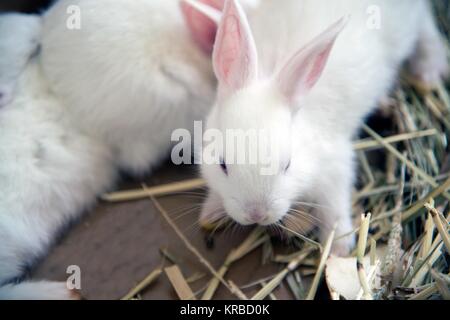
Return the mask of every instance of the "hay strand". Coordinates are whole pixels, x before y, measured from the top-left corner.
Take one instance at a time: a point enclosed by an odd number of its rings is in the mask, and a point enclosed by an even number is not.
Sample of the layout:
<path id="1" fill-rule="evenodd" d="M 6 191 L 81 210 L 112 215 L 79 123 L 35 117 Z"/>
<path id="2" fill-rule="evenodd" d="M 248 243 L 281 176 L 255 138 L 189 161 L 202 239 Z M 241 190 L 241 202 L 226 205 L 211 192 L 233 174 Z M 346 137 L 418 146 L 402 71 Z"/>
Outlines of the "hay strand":
<path id="1" fill-rule="evenodd" d="M 336 228 L 336 224 L 328 236 L 328 237 L 324 247 L 317 271 L 315 275 L 309 291 L 306 297 L 306 300 L 313 300 L 315 297 L 325 266 L 326 262 L 331 251 L 332 246 L 334 239 Z"/>
<path id="2" fill-rule="evenodd" d="M 168 214 L 164 209 L 154 197 L 150 195 L 150 198 L 156 208 L 161 214 L 167 222 L 170 225 L 177 235 L 182 241 L 189 251 L 191 251 L 208 270 L 217 278 L 233 295 L 237 295 L 233 289 L 214 268 L 203 256 L 196 248 L 184 235 L 177 226 L 171 219 Z M 143 185 L 143 188 L 146 189 L 146 185 Z"/>
<path id="3" fill-rule="evenodd" d="M 164 271 L 176 292 L 180 300 L 196 300 L 195 295 L 192 291 L 182 273 L 180 269 L 177 265 L 173 265 L 165 268 Z"/>
<path id="4" fill-rule="evenodd" d="M 101 196 L 101 199 L 108 202 L 113 202 L 128 201 L 142 199 L 146 198 L 150 196 L 158 196 L 181 192 L 190 190 L 200 188 L 205 186 L 205 180 L 198 178 L 197 179 L 193 179 L 182 181 L 165 184 L 151 187 L 147 187 L 146 189 L 141 189 L 121 191 L 114 192 L 105 194 Z"/>
<path id="5" fill-rule="evenodd" d="M 136 296 L 137 295 L 143 290 L 146 288 L 158 278 L 162 272 L 163 271 L 159 268 L 154 270 L 133 288 L 123 297 L 122 296 L 121 300 L 129 300 Z"/>
<path id="6" fill-rule="evenodd" d="M 364 265 L 363 260 L 365 255 L 365 251 L 367 244 L 367 240 L 370 223 L 371 213 L 361 214 L 361 226 L 360 226 L 358 242 L 357 247 L 357 256 L 356 265 L 358 273 L 359 280 L 363 291 L 363 298 L 366 300 L 371 300 L 373 299 L 366 273 L 364 269 Z"/>

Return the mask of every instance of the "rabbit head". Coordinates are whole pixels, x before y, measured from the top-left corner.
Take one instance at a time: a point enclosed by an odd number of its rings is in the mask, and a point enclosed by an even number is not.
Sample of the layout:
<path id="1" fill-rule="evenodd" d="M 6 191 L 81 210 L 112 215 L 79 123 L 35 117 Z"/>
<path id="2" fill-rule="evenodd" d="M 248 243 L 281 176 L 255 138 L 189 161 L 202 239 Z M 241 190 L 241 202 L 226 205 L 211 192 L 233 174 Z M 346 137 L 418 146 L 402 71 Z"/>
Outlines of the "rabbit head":
<path id="1" fill-rule="evenodd" d="M 226 1 L 217 32 L 213 53 L 213 64 L 218 83 L 217 101 L 208 118 L 206 128 L 216 130 L 222 133 L 223 140 L 204 138 L 203 159 L 211 156 L 211 150 L 215 150 L 213 157 L 216 161 L 203 161 L 202 172 L 216 198 L 217 204 L 206 203 L 201 216 L 205 219 L 214 215 L 220 207 L 236 221 L 244 225 L 257 223 L 263 225 L 269 225 L 281 220 L 288 211 L 298 194 L 299 186 L 307 180 L 309 167 L 314 166 L 314 156 L 308 154 L 307 145 L 300 156 L 291 148 L 297 137 L 293 136 L 293 120 L 302 106 L 303 99 L 318 81 L 324 69 L 336 39 L 347 21 L 343 18 L 334 24 L 287 60 L 281 68 L 269 76 L 263 76 L 258 71 L 258 56 L 257 49 L 249 24 L 242 8 L 236 0 Z M 244 147 L 238 146 L 231 153 L 228 147 L 239 133 L 246 135 L 244 139 L 251 139 L 257 136 L 258 143 L 244 143 Z M 247 147 L 255 144 L 256 148 Z"/>

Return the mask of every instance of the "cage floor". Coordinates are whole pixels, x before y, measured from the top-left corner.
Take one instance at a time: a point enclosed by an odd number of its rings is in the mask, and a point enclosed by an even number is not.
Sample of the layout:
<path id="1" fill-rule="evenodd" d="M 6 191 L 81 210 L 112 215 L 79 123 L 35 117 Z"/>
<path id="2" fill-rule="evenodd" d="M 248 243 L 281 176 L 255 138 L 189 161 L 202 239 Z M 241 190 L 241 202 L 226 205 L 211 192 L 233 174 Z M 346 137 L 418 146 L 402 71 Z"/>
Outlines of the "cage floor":
<path id="1" fill-rule="evenodd" d="M 196 273 L 205 273 L 204 277 L 190 285 L 193 291 L 198 293 L 212 277 L 205 268 L 186 248 L 153 205 L 150 200 L 144 200 L 116 203 L 101 202 L 65 233 L 39 265 L 31 278 L 64 281 L 69 276 L 66 272 L 68 265 L 78 265 L 81 270 L 81 295 L 87 299 L 119 299 L 154 269 L 160 267 L 163 262 L 166 267 L 172 263 L 163 259 L 159 249 L 166 248 L 176 258 L 177 262 L 186 278 Z M 213 266 L 217 269 L 221 266 L 230 250 L 240 244 L 249 231 L 243 230 L 234 230 L 219 232 L 214 236 L 213 247 L 208 249 L 205 239 L 205 233 L 197 225 L 198 210 L 182 216 L 178 209 L 184 207 L 188 208 L 202 200 L 179 195 L 171 195 L 157 198 L 187 237 Z M 261 266 L 261 249 L 259 248 L 233 265 L 226 277 L 239 286 L 243 286 L 252 282 L 269 276 L 281 270 L 283 266 L 271 263 Z M 157 172 L 147 180 L 149 185 L 166 183 L 192 177 L 195 172 L 189 168 L 178 168 L 168 165 Z M 177 299 L 176 294 L 164 273 L 141 294 L 142 299 Z M 275 292 L 278 299 L 292 299 L 288 288 L 283 283 Z M 221 285 L 214 298 L 219 299 L 235 298 Z M 126 181 L 118 189 L 139 188 L 139 182 Z M 245 292 L 250 294 L 256 293 L 261 287 L 255 286 Z"/>

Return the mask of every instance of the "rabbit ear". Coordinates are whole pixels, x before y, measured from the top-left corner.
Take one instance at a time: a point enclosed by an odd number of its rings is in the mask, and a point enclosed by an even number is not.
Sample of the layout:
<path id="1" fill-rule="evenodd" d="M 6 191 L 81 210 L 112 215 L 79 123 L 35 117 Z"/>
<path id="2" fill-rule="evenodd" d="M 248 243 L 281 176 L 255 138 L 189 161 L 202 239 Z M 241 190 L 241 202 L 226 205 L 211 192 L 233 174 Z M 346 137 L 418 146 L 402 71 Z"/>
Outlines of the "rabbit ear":
<path id="1" fill-rule="evenodd" d="M 294 55 L 281 70 L 278 76 L 278 81 L 279 87 L 282 93 L 293 106 L 298 105 L 298 99 L 305 95 L 316 83 L 319 79 L 324 69 L 336 39 L 347 23 L 349 17 L 343 17 L 331 26 L 325 31 L 296 53 Z"/>
<path id="2" fill-rule="evenodd" d="M 224 93 L 232 93 L 246 86 L 252 80 L 257 76 L 257 53 L 255 43 L 246 17 L 241 7 L 236 0 L 227 0 L 222 15 L 218 30 L 213 53 L 213 63 L 215 74 L 219 81 L 219 94 Z"/>
<path id="3" fill-rule="evenodd" d="M 186 23 L 191 33 L 193 39 L 202 50 L 209 54 L 212 52 L 218 24 L 220 20 L 224 0 L 182 0 L 180 4 L 182 12 L 185 18 Z"/>

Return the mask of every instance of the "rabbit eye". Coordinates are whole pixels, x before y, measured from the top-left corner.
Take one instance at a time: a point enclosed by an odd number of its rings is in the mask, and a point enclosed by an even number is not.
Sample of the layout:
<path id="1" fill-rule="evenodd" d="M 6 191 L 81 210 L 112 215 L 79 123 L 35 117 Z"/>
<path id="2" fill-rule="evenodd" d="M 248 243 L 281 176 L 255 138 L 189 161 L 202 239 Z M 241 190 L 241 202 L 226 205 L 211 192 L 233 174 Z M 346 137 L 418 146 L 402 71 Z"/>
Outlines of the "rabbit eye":
<path id="1" fill-rule="evenodd" d="M 220 162 L 220 166 L 222 170 L 226 175 L 228 174 L 227 169 L 227 167 L 223 159 L 221 157 Z"/>
<path id="2" fill-rule="evenodd" d="M 290 159 L 284 170 L 286 172 L 289 168 L 291 164 L 291 160 Z"/>

